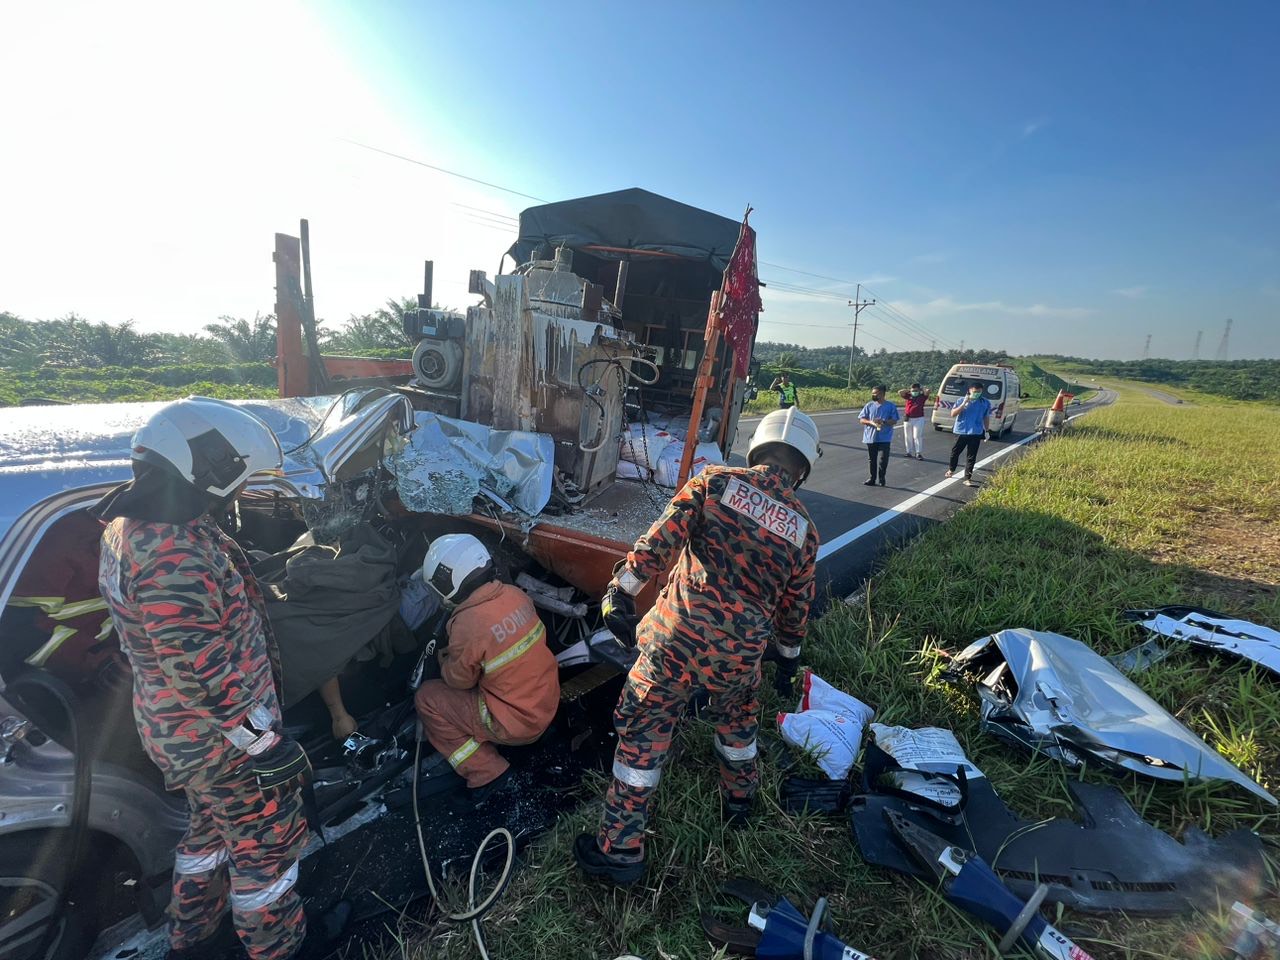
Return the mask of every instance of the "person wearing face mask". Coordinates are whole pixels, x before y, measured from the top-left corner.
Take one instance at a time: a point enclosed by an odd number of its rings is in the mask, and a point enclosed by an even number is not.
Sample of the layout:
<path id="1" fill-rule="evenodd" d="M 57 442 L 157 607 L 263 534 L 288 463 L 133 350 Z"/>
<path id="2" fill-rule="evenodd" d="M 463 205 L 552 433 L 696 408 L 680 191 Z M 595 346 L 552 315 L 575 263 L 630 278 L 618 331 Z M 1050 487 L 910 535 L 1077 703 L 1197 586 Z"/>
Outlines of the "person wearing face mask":
<path id="1" fill-rule="evenodd" d="M 864 442 L 867 446 L 869 462 L 869 477 L 863 485 L 886 485 L 886 474 L 894 426 L 900 419 L 897 405 L 885 399 L 886 388 L 883 384 L 872 387 L 872 400 L 862 408 L 858 421 L 864 425 Z"/>
<path id="2" fill-rule="evenodd" d="M 908 390 L 899 391 L 899 395 L 904 401 L 904 439 L 907 457 L 923 460 L 923 445 L 925 430 L 925 406 L 931 394 L 918 383 L 913 383 Z"/>
<path id="3" fill-rule="evenodd" d="M 946 477 L 952 477 L 955 473 L 961 452 L 965 453 L 964 485 L 976 486 L 973 476 L 979 446 L 983 439 L 989 436 L 989 422 L 992 409 L 990 401 L 983 397 L 981 383 L 974 382 L 969 385 L 967 395 L 954 409 L 953 433 L 956 438 L 951 451 Z"/>

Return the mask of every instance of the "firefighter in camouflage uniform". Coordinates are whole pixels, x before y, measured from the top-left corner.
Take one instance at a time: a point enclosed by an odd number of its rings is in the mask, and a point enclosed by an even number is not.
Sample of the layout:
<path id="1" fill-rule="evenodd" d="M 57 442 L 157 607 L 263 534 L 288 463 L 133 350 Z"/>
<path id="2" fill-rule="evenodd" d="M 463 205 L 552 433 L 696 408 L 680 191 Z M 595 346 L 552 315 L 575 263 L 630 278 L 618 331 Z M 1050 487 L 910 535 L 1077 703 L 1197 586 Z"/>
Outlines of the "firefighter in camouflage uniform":
<path id="1" fill-rule="evenodd" d="M 166 405 L 142 426 L 132 440 L 133 480 L 113 490 L 93 510 L 105 524 L 98 581 L 134 676 L 134 713 L 142 744 L 170 788 L 184 791 L 189 805 L 189 826 L 177 849 L 169 913 L 170 959 L 205 956 L 229 906 L 237 936 L 252 960 L 284 960 L 312 952 L 337 935 L 351 910 L 345 903 L 314 919 L 311 934 L 295 884 L 307 834 L 300 783 L 310 766 L 301 745 L 281 734 L 279 658 L 265 612 L 262 595 L 241 550 L 212 518 L 225 511 L 252 474 L 280 469 L 283 457 L 276 437 L 262 421 L 239 407 L 216 400 L 193 398 Z"/>
<path id="2" fill-rule="evenodd" d="M 644 837 L 648 812 L 678 720 L 695 690 L 707 690 L 719 764 L 725 822 L 741 827 L 747 820 L 758 782 L 756 764 L 761 662 L 772 639 L 778 692 L 790 691 L 798 668 L 800 648 L 814 594 L 818 536 L 796 492 L 820 454 L 816 424 L 805 414 L 793 408 L 767 414 L 751 439 L 746 468 L 710 467 L 687 483 L 617 569 L 601 606 L 607 623 L 621 639 L 638 641 L 639 655 L 623 689 L 614 719 L 619 739 L 599 835 L 581 834 L 575 842 L 575 857 L 586 873 L 622 884 L 634 883 L 644 871 Z M 674 570 L 649 613 L 636 627 L 634 598 L 649 580 L 663 574 L 675 558 Z"/>

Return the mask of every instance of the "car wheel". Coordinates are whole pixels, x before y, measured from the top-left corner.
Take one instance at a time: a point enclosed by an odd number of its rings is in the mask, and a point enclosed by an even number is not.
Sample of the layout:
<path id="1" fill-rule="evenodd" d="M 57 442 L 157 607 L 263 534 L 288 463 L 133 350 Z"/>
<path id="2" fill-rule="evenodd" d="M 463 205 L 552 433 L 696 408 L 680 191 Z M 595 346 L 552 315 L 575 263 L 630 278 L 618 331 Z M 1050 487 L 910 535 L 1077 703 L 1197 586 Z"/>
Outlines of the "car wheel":
<path id="1" fill-rule="evenodd" d="M 54 917 L 58 899 L 56 884 L 62 881 L 63 865 L 60 857 L 50 856 L 50 844 L 56 845 L 61 841 L 56 834 L 41 832 L 0 838 L 0 956 L 14 960 L 83 960 L 92 946 L 98 931 L 91 906 L 68 901 L 60 917 Z"/>

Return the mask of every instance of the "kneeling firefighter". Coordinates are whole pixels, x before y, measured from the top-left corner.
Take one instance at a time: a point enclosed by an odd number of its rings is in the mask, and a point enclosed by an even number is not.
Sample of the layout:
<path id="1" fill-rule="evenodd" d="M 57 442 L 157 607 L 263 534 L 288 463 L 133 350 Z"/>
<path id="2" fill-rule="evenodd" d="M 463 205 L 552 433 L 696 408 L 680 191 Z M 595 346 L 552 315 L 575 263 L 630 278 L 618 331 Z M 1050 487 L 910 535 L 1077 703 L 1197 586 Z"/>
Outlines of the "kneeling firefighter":
<path id="1" fill-rule="evenodd" d="M 821 453 L 816 425 L 810 417 L 794 408 L 768 413 L 751 439 L 746 468 L 712 466 L 688 482 L 618 568 L 601 605 L 607 626 L 622 640 L 638 641 L 640 653 L 622 691 L 614 719 L 619 739 L 599 835 L 581 834 L 575 842 L 575 858 L 586 873 L 622 884 L 634 883 L 644 871 L 644 837 L 649 804 L 656 790 L 678 718 L 697 689 L 707 690 L 720 768 L 723 814 L 730 826 L 745 825 L 758 783 L 756 764 L 761 662 L 772 636 L 779 694 L 790 692 L 798 668 L 801 646 L 814 593 L 818 536 L 796 492 Z M 651 610 L 636 627 L 634 599 L 648 580 L 663 573 L 676 553 L 674 569 Z"/>
<path id="2" fill-rule="evenodd" d="M 560 693 L 557 662 L 546 643 L 545 628 L 529 598 L 518 587 L 497 580 L 493 559 L 482 543 L 470 534 L 450 534 L 434 539 L 423 562 L 423 580 L 437 591 L 451 612 L 446 629 L 447 645 L 437 653 L 442 678 L 424 681 L 415 695 L 416 708 L 430 743 L 466 781 L 469 799 L 477 803 L 502 786 L 509 773 L 509 764 L 494 745 L 522 745 L 534 742 L 546 731 L 557 711 Z"/>
<path id="3" fill-rule="evenodd" d="M 295 885 L 307 832 L 300 786 L 310 766 L 301 746 L 281 733 L 279 658 L 258 585 L 239 546 L 219 528 L 214 516 L 224 513 L 252 475 L 279 470 L 283 459 L 277 438 L 262 421 L 234 404 L 192 397 L 163 406 L 132 437 L 132 480 L 112 490 L 92 511 L 105 524 L 98 582 L 133 673 L 135 718 L 143 746 L 171 789 L 184 791 L 189 807 L 189 825 L 176 850 L 169 918 L 170 960 L 206 956 L 229 905 L 235 931 L 252 960 L 283 960 L 319 953 L 340 933 L 351 910 L 344 902 L 308 923 Z"/>

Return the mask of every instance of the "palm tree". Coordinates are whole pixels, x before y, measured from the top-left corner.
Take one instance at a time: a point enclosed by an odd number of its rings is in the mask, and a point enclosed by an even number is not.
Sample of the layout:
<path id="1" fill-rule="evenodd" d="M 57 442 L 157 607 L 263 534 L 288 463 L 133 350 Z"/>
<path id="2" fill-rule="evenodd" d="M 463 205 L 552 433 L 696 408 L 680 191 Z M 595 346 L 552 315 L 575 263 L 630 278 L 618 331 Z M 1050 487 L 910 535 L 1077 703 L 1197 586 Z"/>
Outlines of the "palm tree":
<path id="1" fill-rule="evenodd" d="M 262 362 L 274 359 L 276 352 L 276 320 L 274 315 L 255 314 L 252 321 L 226 316 L 220 317 L 217 323 L 205 325 L 204 329 L 210 337 L 221 345 L 229 357 L 238 362 Z"/>

